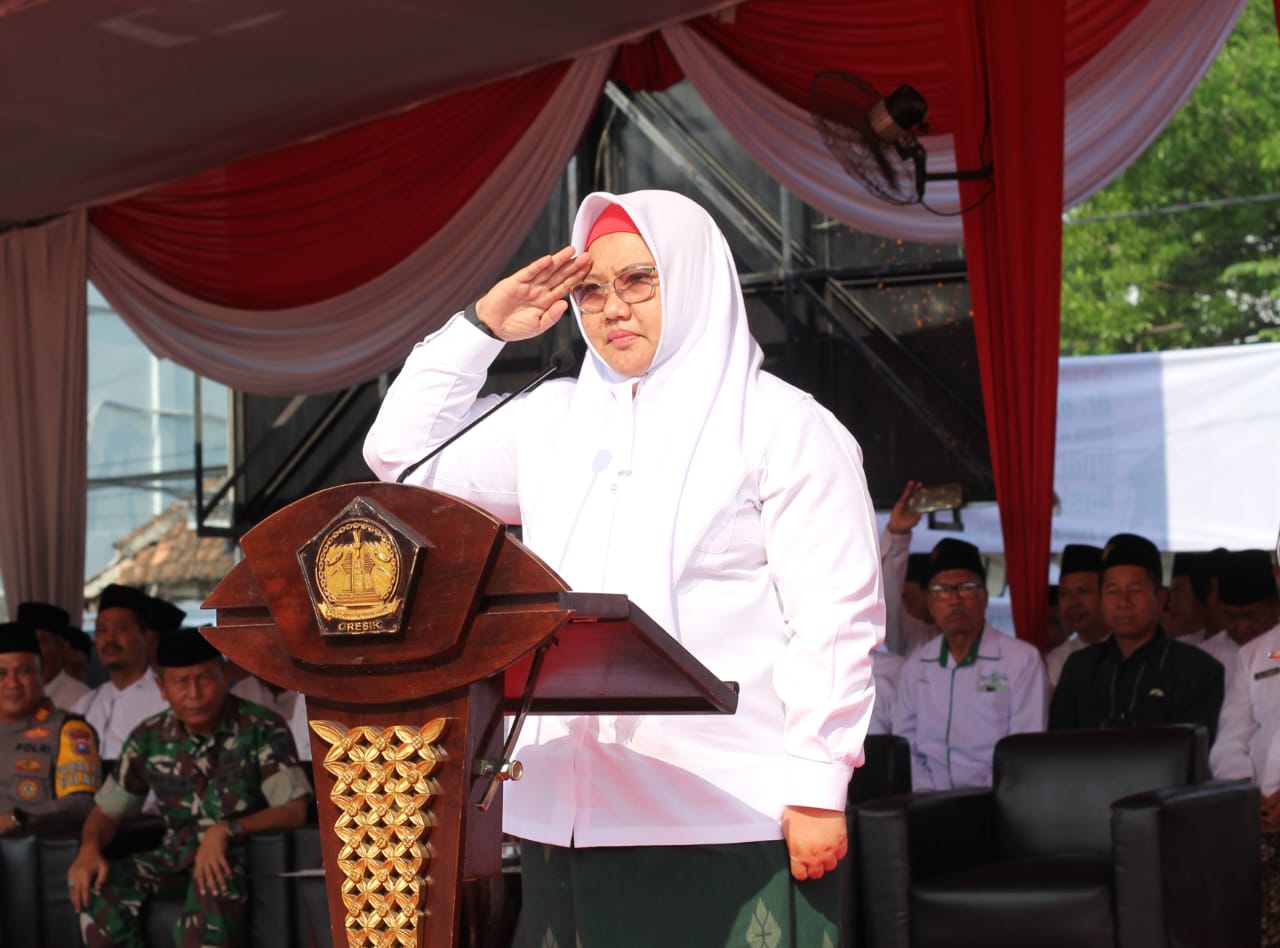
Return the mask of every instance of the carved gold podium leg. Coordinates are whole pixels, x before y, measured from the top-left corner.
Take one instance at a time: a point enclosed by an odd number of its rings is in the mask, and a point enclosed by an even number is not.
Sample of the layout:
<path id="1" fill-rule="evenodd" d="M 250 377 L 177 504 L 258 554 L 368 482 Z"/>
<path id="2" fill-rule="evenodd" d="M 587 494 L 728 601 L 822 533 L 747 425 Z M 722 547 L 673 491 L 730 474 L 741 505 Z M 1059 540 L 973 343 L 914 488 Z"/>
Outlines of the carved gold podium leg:
<path id="1" fill-rule="evenodd" d="M 438 718 L 416 729 L 400 724 L 381 729 L 362 725 L 351 729 L 332 721 L 310 721 L 311 728 L 330 746 L 323 767 L 335 778 L 329 797 L 341 812 L 333 828 L 342 844 L 338 854 L 338 867 L 345 877 L 341 885 L 349 945 L 374 948 L 416 947 L 425 903 L 426 869 L 430 856 L 428 834 L 432 802 L 441 789 L 433 775 L 448 754 L 438 742 L 447 722 Z"/>

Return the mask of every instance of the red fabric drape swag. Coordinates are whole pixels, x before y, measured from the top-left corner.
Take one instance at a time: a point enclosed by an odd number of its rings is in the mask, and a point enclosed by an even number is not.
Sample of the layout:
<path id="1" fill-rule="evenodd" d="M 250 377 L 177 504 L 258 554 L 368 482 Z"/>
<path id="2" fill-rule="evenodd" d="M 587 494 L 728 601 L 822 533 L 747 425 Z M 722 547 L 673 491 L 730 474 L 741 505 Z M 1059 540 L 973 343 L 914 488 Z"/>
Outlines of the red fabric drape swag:
<path id="1" fill-rule="evenodd" d="M 148 270 L 184 292 L 208 302 L 251 310 L 287 309 L 335 297 L 387 271 L 437 232 L 522 134 L 564 75 L 565 63 L 467 91 L 329 137 L 234 163 L 96 210 L 92 223 Z M 692 22 L 695 29 L 767 85 L 804 109 L 813 72 L 830 66 L 856 72 L 886 91 L 905 81 L 915 84 L 931 103 L 929 122 L 935 134 L 952 130 L 953 98 L 947 52 L 951 42 L 936 0 L 755 0 L 738 6 L 731 17 L 706 16 Z M 1065 26 L 1068 74 L 1109 42 L 1150 0 L 1072 0 Z M 663 89 L 682 75 L 659 34 L 621 46 L 612 75 L 633 89 Z"/>
<path id="2" fill-rule="evenodd" d="M 947 27 L 954 44 L 952 74 L 955 92 L 957 156 L 961 167 L 980 168 L 988 156 L 994 163 L 994 189 L 988 198 L 964 214 L 964 234 L 985 409 L 1015 627 L 1021 637 L 1041 645 L 1047 614 L 1047 580 L 1050 549 L 1061 287 L 1061 225 L 1065 98 L 1062 20 L 1065 0 L 966 2 L 948 5 Z M 989 185 L 973 181 L 961 187 L 966 207 L 979 200 Z"/>
<path id="3" fill-rule="evenodd" d="M 702 17 L 690 24 L 764 84 L 799 107 L 808 108 L 808 89 L 815 71 L 834 67 L 860 75 L 885 94 L 904 82 L 915 86 L 930 104 L 928 120 L 932 134 L 950 134 L 953 129 L 953 98 L 947 53 L 955 38 L 944 28 L 944 22 L 938 0 L 864 0 L 854 5 L 845 0 L 755 0 L 737 7 L 733 18 Z M 1071 75 L 1116 36 L 1150 0 L 1072 0 L 1065 21 L 1059 21 L 1057 31 L 1066 35 L 1066 75 Z"/>
<path id="4" fill-rule="evenodd" d="M 222 305 L 261 310 L 289 308 L 328 299 L 366 283 L 412 253 L 444 226 L 519 140 L 564 77 L 569 64 L 560 63 L 517 78 L 458 93 L 323 139 L 240 161 L 102 208 L 93 213 L 94 224 L 154 273 L 188 294 Z"/>

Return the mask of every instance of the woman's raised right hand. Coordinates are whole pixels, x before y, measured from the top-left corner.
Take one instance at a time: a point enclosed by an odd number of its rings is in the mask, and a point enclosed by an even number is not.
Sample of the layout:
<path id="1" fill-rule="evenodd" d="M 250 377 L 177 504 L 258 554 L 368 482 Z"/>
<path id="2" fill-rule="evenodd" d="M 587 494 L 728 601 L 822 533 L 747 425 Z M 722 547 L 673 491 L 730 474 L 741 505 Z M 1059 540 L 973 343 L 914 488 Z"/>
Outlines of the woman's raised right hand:
<path id="1" fill-rule="evenodd" d="M 554 253 L 540 258 L 495 284 L 476 304 L 477 317 L 497 336 L 505 341 L 516 341 L 533 337 L 549 329 L 557 323 L 569 306 L 564 296 L 590 272 L 590 254 L 583 253 L 575 257 L 575 249 L 570 245 Z"/>

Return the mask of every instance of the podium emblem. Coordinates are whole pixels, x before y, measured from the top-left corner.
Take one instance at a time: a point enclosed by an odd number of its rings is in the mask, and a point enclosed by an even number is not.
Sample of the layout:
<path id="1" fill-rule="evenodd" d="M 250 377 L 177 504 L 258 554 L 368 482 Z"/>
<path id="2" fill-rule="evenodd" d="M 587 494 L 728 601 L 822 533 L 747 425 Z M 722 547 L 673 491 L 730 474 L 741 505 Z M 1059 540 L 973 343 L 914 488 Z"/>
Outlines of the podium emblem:
<path id="1" fill-rule="evenodd" d="M 417 560 L 424 544 L 398 521 L 364 498 L 358 498 L 297 552 L 322 635 L 331 636 L 398 634 Z"/>

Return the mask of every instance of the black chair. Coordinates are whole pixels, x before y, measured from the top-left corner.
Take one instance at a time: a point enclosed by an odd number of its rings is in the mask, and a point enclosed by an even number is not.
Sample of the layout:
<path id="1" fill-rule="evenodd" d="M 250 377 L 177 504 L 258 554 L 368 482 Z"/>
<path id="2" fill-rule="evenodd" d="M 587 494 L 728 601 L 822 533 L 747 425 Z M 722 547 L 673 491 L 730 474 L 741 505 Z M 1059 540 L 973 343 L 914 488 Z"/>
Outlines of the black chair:
<path id="1" fill-rule="evenodd" d="M 1159 728 L 1017 734 L 999 741 L 994 752 L 993 788 L 912 795 L 868 803 L 857 809 L 859 897 L 868 944 L 874 948 L 1028 948 L 1257 947 L 1260 939 L 1259 791 L 1252 783 L 1208 781 L 1205 732 L 1200 728 L 1173 726 Z"/>
<path id="2" fill-rule="evenodd" d="M 856 769 L 848 787 L 847 806 L 852 807 L 883 797 L 911 792 L 911 763 L 909 742 L 901 736 L 885 734 L 867 735 L 864 744 L 864 765 Z"/>

